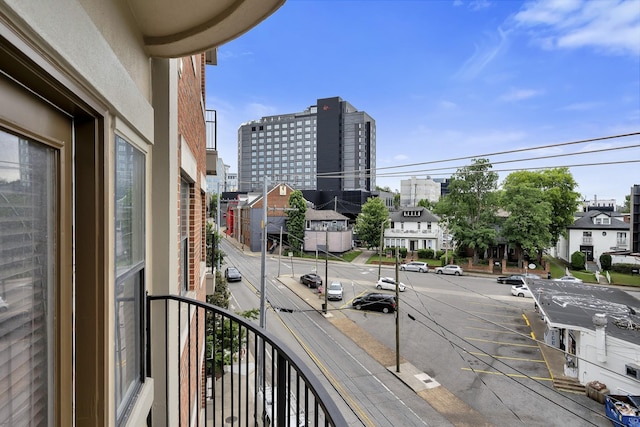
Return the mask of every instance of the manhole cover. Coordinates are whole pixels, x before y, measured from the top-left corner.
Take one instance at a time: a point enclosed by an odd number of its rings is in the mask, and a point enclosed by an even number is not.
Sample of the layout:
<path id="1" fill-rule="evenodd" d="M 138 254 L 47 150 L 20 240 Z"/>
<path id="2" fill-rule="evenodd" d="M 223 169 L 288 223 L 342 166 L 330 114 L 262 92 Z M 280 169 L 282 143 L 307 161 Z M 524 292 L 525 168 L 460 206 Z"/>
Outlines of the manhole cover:
<path id="1" fill-rule="evenodd" d="M 225 419 L 225 423 L 232 424 L 234 423 L 239 419 L 235 416 L 230 416 L 232 417 L 228 417 Z"/>

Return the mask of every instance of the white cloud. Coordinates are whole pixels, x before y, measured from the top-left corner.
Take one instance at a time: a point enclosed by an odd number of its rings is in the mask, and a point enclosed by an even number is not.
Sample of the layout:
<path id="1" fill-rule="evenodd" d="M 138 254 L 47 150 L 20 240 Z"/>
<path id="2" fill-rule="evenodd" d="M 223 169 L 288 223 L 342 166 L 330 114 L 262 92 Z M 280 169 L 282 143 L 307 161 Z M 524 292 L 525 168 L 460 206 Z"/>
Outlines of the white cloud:
<path id="1" fill-rule="evenodd" d="M 475 50 L 472 56 L 468 58 L 460 69 L 455 75 L 455 77 L 465 79 L 470 79 L 474 78 L 482 72 L 484 68 L 488 66 L 501 52 L 505 50 L 508 44 L 507 32 L 504 31 L 500 28 L 498 28 L 497 34 L 490 35 L 488 41 L 483 45 L 476 45 Z"/>
<path id="2" fill-rule="evenodd" d="M 451 101 L 443 100 L 439 102 L 438 106 L 440 110 L 453 110 L 458 108 L 458 105 Z"/>
<path id="3" fill-rule="evenodd" d="M 265 116 L 275 115 L 280 110 L 276 107 L 254 102 L 248 104 L 244 107 L 245 115 L 253 118 L 258 119 Z"/>
<path id="4" fill-rule="evenodd" d="M 601 0 L 597 1 L 571 0 L 540 0 L 527 3 L 522 10 L 514 16 L 515 22 L 522 27 L 530 28 L 535 41 L 545 48 L 552 49 L 562 48 L 569 49 L 590 47 L 611 54 L 640 55 L 640 3 L 636 0 Z"/>
<path id="5" fill-rule="evenodd" d="M 398 154 L 393 157 L 395 161 L 404 161 L 409 159 L 410 158 L 406 155 L 402 154 Z"/>
<path id="6" fill-rule="evenodd" d="M 501 96 L 499 99 L 505 102 L 511 102 L 518 101 L 538 96 L 543 92 L 530 89 L 514 89 L 506 93 Z"/>
<path id="7" fill-rule="evenodd" d="M 591 110 L 596 108 L 601 104 L 594 102 L 583 102 L 581 103 L 575 103 L 567 105 L 561 108 L 562 110 L 571 111 L 586 111 Z"/>

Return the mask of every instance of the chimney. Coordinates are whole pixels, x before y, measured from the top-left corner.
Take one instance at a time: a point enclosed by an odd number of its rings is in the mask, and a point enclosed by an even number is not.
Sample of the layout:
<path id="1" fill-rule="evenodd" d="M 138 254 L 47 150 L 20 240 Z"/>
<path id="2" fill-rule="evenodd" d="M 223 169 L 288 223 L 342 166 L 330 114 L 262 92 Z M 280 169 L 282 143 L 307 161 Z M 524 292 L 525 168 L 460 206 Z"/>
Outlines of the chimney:
<path id="1" fill-rule="evenodd" d="M 606 315 L 603 313 L 597 313 L 592 317 L 592 321 L 595 326 L 595 334 L 597 357 L 597 361 L 602 362 L 607 362 L 606 353 L 606 334 L 605 329 L 608 322 Z"/>

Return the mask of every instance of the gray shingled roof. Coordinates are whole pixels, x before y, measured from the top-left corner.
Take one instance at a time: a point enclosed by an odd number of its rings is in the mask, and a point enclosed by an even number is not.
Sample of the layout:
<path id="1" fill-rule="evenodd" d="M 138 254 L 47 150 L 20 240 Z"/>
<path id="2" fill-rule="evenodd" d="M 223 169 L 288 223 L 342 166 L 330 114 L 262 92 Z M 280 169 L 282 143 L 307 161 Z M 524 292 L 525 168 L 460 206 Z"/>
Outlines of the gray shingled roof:
<path id="1" fill-rule="evenodd" d="M 390 219 L 395 222 L 401 222 L 405 221 L 410 222 L 437 222 L 441 219 L 439 217 L 432 213 L 427 209 L 423 207 L 412 207 L 410 208 L 404 208 L 399 211 L 390 213 Z M 407 217 L 403 216 L 403 211 L 420 211 L 420 216 L 411 216 Z"/>
<path id="2" fill-rule="evenodd" d="M 621 220 L 621 216 L 611 212 L 593 211 L 590 211 L 578 214 L 579 218 L 575 220 L 573 224 L 567 227 L 570 229 L 595 229 L 602 230 L 600 229 L 629 230 L 631 225 Z M 602 214 L 609 216 L 611 219 L 610 224 L 594 224 L 593 218 Z"/>
<path id="3" fill-rule="evenodd" d="M 327 221 L 340 220 L 342 221 L 347 220 L 349 218 L 335 211 L 331 210 L 321 210 L 307 209 L 305 213 L 305 220 L 318 221 Z"/>

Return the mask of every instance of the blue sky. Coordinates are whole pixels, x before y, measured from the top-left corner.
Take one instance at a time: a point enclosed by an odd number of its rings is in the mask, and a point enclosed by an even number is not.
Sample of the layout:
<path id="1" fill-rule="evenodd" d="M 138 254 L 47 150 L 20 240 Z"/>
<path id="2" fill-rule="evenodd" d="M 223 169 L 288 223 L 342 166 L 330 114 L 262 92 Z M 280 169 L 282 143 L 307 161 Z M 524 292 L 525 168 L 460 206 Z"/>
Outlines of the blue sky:
<path id="1" fill-rule="evenodd" d="M 218 49 L 218 65 L 207 69 L 207 108 L 218 110 L 218 150 L 225 163 L 237 172 L 237 131 L 241 123 L 265 116 L 303 111 L 319 98 L 338 96 L 375 118 L 377 131 L 377 185 L 400 190 L 400 180 L 415 176 L 446 177 L 472 161 L 464 157 L 487 157 L 503 179 L 513 169 L 574 165 L 570 169 L 579 186 L 577 190 L 588 199 L 614 199 L 621 205 L 633 184 L 640 184 L 640 139 L 639 135 L 563 146 L 552 146 L 561 143 L 640 132 L 640 0 L 542 0 L 538 1 L 480 0 L 352 0 L 288 0 L 280 9 L 252 30 Z M 495 155 L 490 154 L 525 149 L 518 153 Z M 496 162 L 518 159 L 527 161 L 500 164 Z"/>

